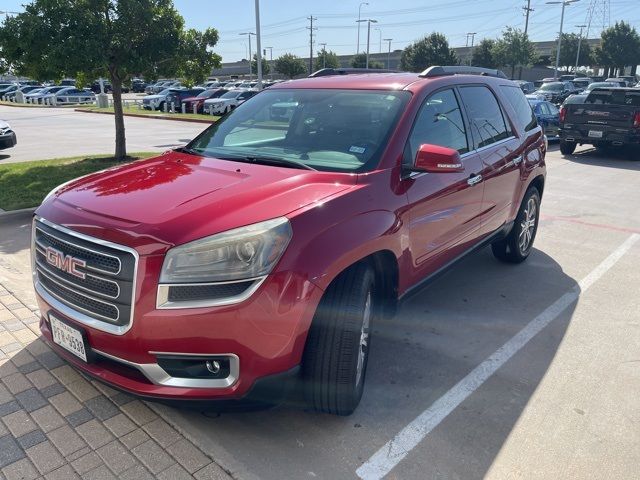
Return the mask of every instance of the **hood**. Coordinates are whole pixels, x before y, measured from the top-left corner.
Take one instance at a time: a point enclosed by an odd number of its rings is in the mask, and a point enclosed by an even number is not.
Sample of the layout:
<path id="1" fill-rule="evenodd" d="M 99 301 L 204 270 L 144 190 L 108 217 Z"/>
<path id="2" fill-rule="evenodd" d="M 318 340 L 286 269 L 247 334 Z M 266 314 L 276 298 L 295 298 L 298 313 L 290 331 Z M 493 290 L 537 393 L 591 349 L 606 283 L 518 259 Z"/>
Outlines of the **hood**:
<path id="1" fill-rule="evenodd" d="M 154 100 L 166 98 L 165 97 L 164 95 L 149 95 L 144 98 L 143 101 L 150 101 Z"/>
<path id="2" fill-rule="evenodd" d="M 122 243 L 134 246 L 143 236 L 164 244 L 175 245 L 230 229 L 285 215 L 338 193 L 355 185 L 357 176 L 264 165 L 250 164 L 170 152 L 162 156 L 90 175 L 69 183 L 50 196 L 37 211 L 38 215 L 90 235 L 98 229 L 103 237 L 105 230 L 117 230 L 110 236 L 119 235 Z"/>
<path id="3" fill-rule="evenodd" d="M 208 99 L 204 102 L 207 104 L 209 104 L 224 103 L 235 99 L 228 98 L 224 99 L 220 98 L 214 98 L 212 99 Z"/>

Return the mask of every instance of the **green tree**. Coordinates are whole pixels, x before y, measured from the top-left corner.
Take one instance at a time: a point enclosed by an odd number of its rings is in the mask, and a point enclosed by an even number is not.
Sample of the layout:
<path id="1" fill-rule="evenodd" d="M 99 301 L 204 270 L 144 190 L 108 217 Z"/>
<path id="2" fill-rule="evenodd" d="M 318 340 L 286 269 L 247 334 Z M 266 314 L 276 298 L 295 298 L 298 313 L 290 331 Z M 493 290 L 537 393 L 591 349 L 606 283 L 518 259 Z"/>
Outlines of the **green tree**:
<path id="1" fill-rule="evenodd" d="M 581 42 L 579 35 L 573 33 L 567 34 L 563 33 L 560 51 L 560 60 L 559 64 L 561 68 L 565 68 L 567 72 L 575 68 L 576 58 L 578 51 L 578 45 L 580 42 L 580 57 L 577 65 L 590 65 L 593 60 L 593 53 L 589 44 L 584 38 Z M 550 58 L 555 63 L 557 48 L 555 48 Z"/>
<path id="2" fill-rule="evenodd" d="M 495 45 L 495 41 L 491 39 L 483 39 L 474 49 L 471 62 L 473 66 L 481 67 L 486 68 L 498 68 L 493 54 L 493 50 Z"/>
<path id="3" fill-rule="evenodd" d="M 339 68 L 340 64 L 336 53 L 332 51 L 328 51 L 323 49 L 317 52 L 316 60 L 315 58 L 314 63 L 314 72 L 323 68 Z"/>
<path id="4" fill-rule="evenodd" d="M 112 85 L 115 116 L 115 158 L 120 159 L 126 158 L 126 142 L 122 103 L 122 85 L 136 73 L 150 77 L 183 75 L 188 83 L 203 79 L 220 61 L 220 57 L 211 51 L 218 39 L 217 33 L 213 28 L 202 32 L 184 29 L 184 21 L 173 6 L 172 0 L 33 0 L 23 8 L 24 12 L 6 20 L 0 30 L 0 54 L 17 74 L 40 80 L 56 78 L 84 76 L 90 78 L 107 77 Z"/>
<path id="5" fill-rule="evenodd" d="M 520 30 L 508 26 L 501 38 L 497 40 L 494 46 L 493 53 L 495 60 L 498 65 L 511 67 L 511 77 L 513 78 L 516 67 L 524 67 L 532 65 L 536 60 L 537 55 L 533 44 L 529 39 L 527 34 Z"/>
<path id="6" fill-rule="evenodd" d="M 262 74 L 267 76 L 270 72 L 270 66 L 266 59 L 263 57 L 261 58 L 262 70 Z M 257 54 L 254 54 L 251 66 L 251 72 L 257 74 Z"/>
<path id="7" fill-rule="evenodd" d="M 284 75 L 290 79 L 303 74 L 308 70 L 303 60 L 295 55 L 287 53 L 281 56 L 275 60 L 274 65 L 276 71 Z"/>
<path id="8" fill-rule="evenodd" d="M 614 23 L 615 25 L 603 31 L 601 37 L 601 46 L 598 52 L 598 63 L 605 67 L 613 67 L 617 68 L 621 75 L 625 66 L 632 66 L 632 74 L 635 74 L 636 67 L 640 62 L 640 37 L 635 28 L 631 27 L 628 23 L 623 21 Z"/>
<path id="9" fill-rule="evenodd" d="M 366 53 L 363 52 L 355 55 L 351 60 L 351 66 L 354 68 L 366 68 L 367 63 L 366 62 Z M 369 61 L 369 69 L 384 69 L 384 64 L 378 61 L 374 60 L 373 61 L 370 56 Z"/>
<path id="10" fill-rule="evenodd" d="M 423 38 L 406 47 L 402 52 L 400 65 L 402 70 L 414 72 L 420 72 L 431 66 L 440 65 L 457 65 L 459 62 L 454 50 L 450 48 L 447 39 L 443 34 L 434 32 L 430 35 Z"/>

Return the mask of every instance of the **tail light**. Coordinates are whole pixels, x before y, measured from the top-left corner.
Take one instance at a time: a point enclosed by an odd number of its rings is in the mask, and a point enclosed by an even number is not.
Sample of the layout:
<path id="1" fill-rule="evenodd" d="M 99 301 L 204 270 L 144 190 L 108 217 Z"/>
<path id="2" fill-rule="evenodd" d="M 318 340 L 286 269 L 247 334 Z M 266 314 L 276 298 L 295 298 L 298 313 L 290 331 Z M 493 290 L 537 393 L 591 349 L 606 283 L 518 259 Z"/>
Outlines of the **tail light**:
<path id="1" fill-rule="evenodd" d="M 636 111 L 634 116 L 633 125 L 634 128 L 640 128 L 640 111 Z"/>
<path id="2" fill-rule="evenodd" d="M 564 122 L 566 117 L 566 108 L 563 106 L 562 105 L 559 111 L 559 120 L 560 122 Z"/>

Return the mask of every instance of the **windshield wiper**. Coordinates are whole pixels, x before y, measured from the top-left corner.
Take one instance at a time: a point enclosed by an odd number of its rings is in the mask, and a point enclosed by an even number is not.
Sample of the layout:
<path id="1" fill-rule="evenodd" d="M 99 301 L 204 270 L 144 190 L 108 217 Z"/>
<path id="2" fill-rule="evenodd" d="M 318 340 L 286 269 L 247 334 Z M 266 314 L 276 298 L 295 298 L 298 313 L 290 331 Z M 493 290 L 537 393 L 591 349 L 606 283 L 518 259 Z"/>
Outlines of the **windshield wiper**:
<path id="1" fill-rule="evenodd" d="M 173 150 L 180 153 L 185 153 L 190 155 L 201 156 L 203 154 L 192 149 L 190 149 L 186 147 L 179 147 Z"/>
<path id="2" fill-rule="evenodd" d="M 262 156 L 242 156 L 231 156 L 215 157 L 224 160 L 238 161 L 242 162 L 258 164 L 286 166 L 296 168 L 304 169 L 314 171 L 318 170 L 304 163 L 295 160 L 278 157 Z"/>

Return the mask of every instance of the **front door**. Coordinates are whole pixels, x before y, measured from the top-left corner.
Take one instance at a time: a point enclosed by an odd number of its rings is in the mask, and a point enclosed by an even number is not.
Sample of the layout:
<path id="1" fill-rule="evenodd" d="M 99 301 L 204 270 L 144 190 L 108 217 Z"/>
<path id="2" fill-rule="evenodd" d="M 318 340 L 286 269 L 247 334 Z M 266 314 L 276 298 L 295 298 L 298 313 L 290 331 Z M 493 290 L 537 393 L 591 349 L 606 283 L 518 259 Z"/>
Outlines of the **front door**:
<path id="1" fill-rule="evenodd" d="M 410 223 L 409 230 L 409 241 L 414 269 L 414 283 L 430 272 L 452 260 L 464 250 L 467 243 L 473 241 L 480 226 L 480 215 L 483 193 L 483 184 L 479 176 L 483 161 L 471 148 L 458 97 L 454 89 L 444 89 L 433 94 L 425 100 L 416 118 L 405 152 L 405 163 L 412 165 L 421 144 L 432 144 L 448 147 L 459 151 L 465 171 L 461 173 L 415 173 L 404 181 L 409 182 L 407 190 Z"/>

